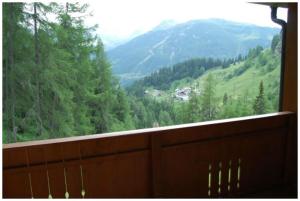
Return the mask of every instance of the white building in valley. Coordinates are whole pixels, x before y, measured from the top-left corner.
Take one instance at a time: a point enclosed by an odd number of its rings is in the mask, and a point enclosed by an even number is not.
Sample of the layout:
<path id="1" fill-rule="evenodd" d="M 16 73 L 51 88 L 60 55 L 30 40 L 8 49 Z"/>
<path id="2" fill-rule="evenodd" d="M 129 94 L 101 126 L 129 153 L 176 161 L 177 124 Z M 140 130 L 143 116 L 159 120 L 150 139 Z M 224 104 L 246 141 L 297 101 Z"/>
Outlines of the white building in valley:
<path id="1" fill-rule="evenodd" d="M 178 87 L 175 91 L 175 95 L 176 99 L 183 101 L 187 101 L 189 100 L 189 96 L 191 92 L 191 88 L 189 87 L 184 87 L 186 88 L 178 89 Z"/>

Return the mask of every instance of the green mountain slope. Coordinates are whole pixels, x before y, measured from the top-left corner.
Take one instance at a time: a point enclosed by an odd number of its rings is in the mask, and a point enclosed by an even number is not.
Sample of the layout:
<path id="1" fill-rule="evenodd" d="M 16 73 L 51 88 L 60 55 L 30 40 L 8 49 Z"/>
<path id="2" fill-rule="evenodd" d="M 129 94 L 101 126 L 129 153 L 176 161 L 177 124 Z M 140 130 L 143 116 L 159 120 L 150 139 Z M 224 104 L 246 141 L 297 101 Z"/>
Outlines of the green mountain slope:
<path id="1" fill-rule="evenodd" d="M 218 113 L 218 118 L 247 115 L 254 114 L 253 107 L 254 102 L 259 92 L 259 86 L 261 82 L 263 82 L 264 88 L 264 93 L 266 105 L 266 112 L 273 112 L 278 111 L 279 90 L 280 76 L 280 55 L 277 50 L 273 51 L 268 47 L 257 54 L 252 55 L 249 53 L 247 58 L 242 61 L 232 63 L 229 67 L 223 67 L 221 66 L 213 67 L 205 71 L 201 76 L 194 78 L 192 76 L 188 76 L 182 79 L 173 81 L 166 90 L 160 89 L 148 83 L 146 78 L 132 85 L 132 87 L 127 90 L 136 95 L 149 98 L 161 102 L 173 102 L 174 105 L 182 105 L 186 105 L 190 104 L 193 94 L 199 99 L 203 96 L 205 84 L 209 76 L 213 77 L 214 93 L 219 114 Z M 186 89 L 191 88 L 192 93 L 189 94 L 189 101 L 179 100 L 176 96 L 176 90 Z M 231 105 L 230 114 L 222 115 L 225 111 L 224 108 L 227 103 Z"/>
<path id="2" fill-rule="evenodd" d="M 280 59 L 278 55 L 272 54 L 270 49 L 266 49 L 257 57 L 250 61 L 250 59 L 230 66 L 230 67 L 225 69 L 219 68 L 208 71 L 202 76 L 192 82 L 195 86 L 196 82 L 200 86 L 202 86 L 204 81 L 207 77 L 209 73 L 214 76 L 216 80 L 216 94 L 218 98 L 222 98 L 225 93 L 235 99 L 241 98 L 246 96 L 252 100 L 255 98 L 258 93 L 259 82 L 263 81 L 265 88 L 266 94 L 269 95 L 269 100 L 274 95 L 278 96 L 279 89 L 280 73 Z M 244 72 L 239 75 L 238 74 L 239 69 L 243 68 L 249 62 L 250 67 Z M 260 58 L 263 58 L 267 60 L 265 64 L 260 63 Z"/>

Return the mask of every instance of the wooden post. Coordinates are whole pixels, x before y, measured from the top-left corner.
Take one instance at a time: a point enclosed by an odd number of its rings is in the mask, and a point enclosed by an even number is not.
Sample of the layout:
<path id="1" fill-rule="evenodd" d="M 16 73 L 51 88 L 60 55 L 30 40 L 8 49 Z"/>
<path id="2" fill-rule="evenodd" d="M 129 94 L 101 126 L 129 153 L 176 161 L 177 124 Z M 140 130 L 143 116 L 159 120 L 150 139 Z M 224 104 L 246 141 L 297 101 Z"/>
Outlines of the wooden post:
<path id="1" fill-rule="evenodd" d="M 161 172 L 162 167 L 161 154 L 162 154 L 161 141 L 161 133 L 155 133 L 151 134 L 151 156 L 152 176 L 152 196 L 155 198 L 162 197 L 162 185 L 161 181 L 162 171 Z"/>
<path id="2" fill-rule="evenodd" d="M 290 111 L 295 112 L 294 116 L 290 117 L 288 128 L 288 132 L 286 144 L 286 150 L 284 172 L 284 184 L 288 191 L 296 195 L 297 193 L 297 105 L 297 67 L 297 58 L 298 54 L 297 49 L 297 24 L 297 3 L 288 3 L 288 18 L 287 22 L 286 43 L 286 52 L 285 71 L 283 87 L 283 111 Z"/>
<path id="3" fill-rule="evenodd" d="M 283 92 L 283 108 L 282 106 L 283 111 L 288 111 L 297 112 L 297 54 L 298 56 L 297 49 L 297 13 L 297 3 L 290 3 L 288 9 L 288 16 L 286 36 L 286 51 L 284 75 Z"/>

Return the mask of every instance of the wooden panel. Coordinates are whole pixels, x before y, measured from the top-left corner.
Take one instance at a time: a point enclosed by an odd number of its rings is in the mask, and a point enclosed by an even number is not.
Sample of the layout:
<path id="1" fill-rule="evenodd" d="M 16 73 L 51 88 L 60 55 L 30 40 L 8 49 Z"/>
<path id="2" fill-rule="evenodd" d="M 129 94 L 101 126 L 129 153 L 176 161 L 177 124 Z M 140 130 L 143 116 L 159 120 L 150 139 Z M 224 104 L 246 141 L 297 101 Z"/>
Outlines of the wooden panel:
<path id="1" fill-rule="evenodd" d="M 297 182 L 298 170 L 297 166 L 298 156 L 297 157 L 298 151 L 298 144 L 297 127 L 298 129 L 297 122 L 297 118 L 296 114 L 291 116 L 289 124 L 286 142 L 285 164 L 285 168 L 284 175 L 285 185 L 291 185 L 296 196 L 297 192 Z"/>
<path id="2" fill-rule="evenodd" d="M 20 147 L 16 149 L 10 149 L 12 150 L 7 149 L 3 149 L 3 167 L 10 166 L 10 164 L 13 164 L 15 166 L 21 166 L 25 164 L 26 164 L 26 152 L 24 147 Z"/>
<path id="3" fill-rule="evenodd" d="M 14 198 L 29 198 L 31 197 L 30 188 L 28 177 L 28 174 L 24 173 L 9 173 L 5 171 L 3 171 L 3 197 Z"/>
<path id="4" fill-rule="evenodd" d="M 212 166 L 212 193 L 214 196 L 218 193 L 213 189 L 216 189 L 217 184 L 216 171 L 217 158 L 218 147 L 218 143 L 212 142 L 205 142 L 201 143 L 195 143 L 183 145 L 164 148 L 162 157 L 163 165 L 163 182 L 164 186 L 163 197 L 174 197 L 178 198 L 189 197 L 208 197 L 208 176 L 209 164 L 213 165 Z"/>
<path id="5" fill-rule="evenodd" d="M 163 196 L 162 191 L 162 180 L 161 180 L 163 175 L 162 168 L 162 150 L 161 139 L 161 135 L 157 134 L 155 134 L 151 136 L 151 162 L 152 190 L 152 197 L 158 198 Z"/>
<path id="6" fill-rule="evenodd" d="M 222 142 L 220 147 L 220 151 L 222 154 L 223 163 L 222 166 L 222 172 L 224 172 L 223 177 L 222 183 L 224 184 L 222 190 L 222 197 L 234 197 L 240 193 L 240 188 L 237 187 L 238 181 L 238 162 L 241 157 L 242 159 L 241 152 L 240 140 L 244 135 L 241 136 L 236 136 L 222 139 L 218 139 Z M 229 173 L 229 167 L 230 169 L 230 182 L 228 181 Z"/>
<path id="7" fill-rule="evenodd" d="M 135 152 L 133 153 L 102 157 L 93 163 L 86 164 L 82 165 L 84 186 L 86 193 L 86 197 L 94 198 L 97 197 L 149 197 L 151 193 L 149 190 L 151 182 L 149 172 L 150 163 L 149 161 L 150 157 L 149 152 Z M 5 197 L 31 197 L 28 175 L 30 171 L 31 175 L 33 194 L 35 198 L 47 198 L 49 194 L 48 191 L 48 184 L 46 172 L 46 166 L 38 168 L 32 168 L 28 171 L 24 167 L 24 171 L 13 170 L 11 171 L 5 171 L 4 178 L 4 193 Z M 80 164 L 57 163 L 57 164 L 48 166 L 50 189 L 53 198 L 65 198 L 66 188 L 71 198 L 81 197 L 81 181 Z M 66 175 L 67 188 L 65 184 L 65 177 Z M 66 171 L 64 175 L 64 167 Z"/>
<path id="8" fill-rule="evenodd" d="M 102 197 L 109 197 L 116 198 L 121 197 L 126 198 L 145 197 L 149 197 L 151 193 L 149 190 L 151 182 L 149 176 L 149 166 L 150 168 L 149 159 L 149 153 L 145 152 L 138 152 L 136 153 L 128 154 L 111 156 L 104 159 L 99 163 L 92 164 L 85 167 L 86 187 L 87 192 L 86 196 L 91 198 Z"/>
<path id="9" fill-rule="evenodd" d="M 9 168 L 19 166 L 27 166 L 26 157 L 26 151 L 28 152 L 29 164 L 43 164 L 47 161 L 48 162 L 58 162 L 64 160 L 77 160 L 81 157 L 86 158 L 105 155 L 111 155 L 109 154 L 128 152 L 138 150 L 144 150 L 149 148 L 149 135 L 145 134 L 139 135 L 115 136 L 111 137 L 89 140 L 77 141 L 65 142 L 50 144 L 42 144 L 30 146 L 22 146 L 11 148 L 5 148 L 3 151 L 4 168 Z"/>
<path id="10" fill-rule="evenodd" d="M 163 165 L 164 197 L 207 197 L 208 185 L 208 165 L 212 163 L 212 197 L 231 197 L 235 194 L 244 194 L 281 184 L 284 164 L 284 151 L 286 128 L 281 130 L 256 133 L 216 140 L 208 142 L 191 143 L 164 148 L 163 155 Z M 231 162 L 231 181 L 230 190 L 228 190 L 228 173 L 230 160 Z M 240 176 L 239 189 L 237 186 L 238 178 L 238 160 L 241 159 L 240 168 Z M 221 193 L 217 192 L 219 187 L 218 182 L 219 170 L 221 170 Z M 222 165 L 220 169 L 219 166 L 220 161 Z"/>
<path id="11" fill-rule="evenodd" d="M 104 198 L 171 197 L 180 198 L 195 197 L 239 197 L 282 185 L 288 169 L 286 163 L 289 159 L 289 153 L 287 135 L 291 131 L 293 113 L 281 113 L 261 116 L 257 118 L 251 117 L 202 123 L 174 127 L 168 129 L 164 128 L 150 132 L 132 135 L 109 136 L 99 138 L 64 141 L 53 143 L 46 143 L 21 146 L 13 146 L 3 149 L 3 193 L 4 197 L 19 198 L 31 197 L 31 189 L 35 198 L 47 198 L 50 191 L 53 198 L 64 198 L 67 188 L 70 198 L 81 198 L 82 187 L 86 191 L 85 198 Z M 209 174 L 211 178 L 209 186 Z M 82 167 L 82 178 L 80 166 Z M 31 175 L 31 186 L 29 176 Z"/>
<path id="12" fill-rule="evenodd" d="M 283 131 L 278 131 L 276 132 L 268 132 L 260 134 L 259 137 L 257 135 L 252 136 L 250 135 L 240 140 L 239 145 L 241 146 L 240 153 L 242 162 L 241 163 L 241 185 L 240 187 L 241 193 L 245 194 L 250 193 L 261 190 L 265 188 L 270 188 L 274 186 L 282 184 L 283 178 L 284 157 L 285 141 L 284 137 L 286 133 Z"/>
<path id="13" fill-rule="evenodd" d="M 291 113 L 282 113 L 281 115 L 271 116 L 268 118 L 262 118 L 266 115 L 263 115 L 260 119 L 258 115 L 257 118 L 248 119 L 249 117 L 245 118 L 241 118 L 233 119 L 228 124 L 228 120 L 224 122 L 223 121 L 217 122 L 219 121 L 206 122 L 204 125 L 195 127 L 181 128 L 175 130 L 163 131 L 162 138 L 163 146 L 173 145 L 183 143 L 187 143 L 199 140 L 206 140 L 229 136 L 233 135 L 237 135 L 245 133 L 251 133 L 262 130 L 277 129 L 283 127 L 287 127 L 288 123 L 288 117 Z"/>
<path id="14" fill-rule="evenodd" d="M 48 196 L 48 189 L 44 187 L 47 186 L 47 177 L 45 169 L 42 169 L 42 168 L 37 171 L 31 172 L 32 188 L 33 193 L 33 197 L 36 198 L 40 197 L 43 198 L 47 198 Z"/>

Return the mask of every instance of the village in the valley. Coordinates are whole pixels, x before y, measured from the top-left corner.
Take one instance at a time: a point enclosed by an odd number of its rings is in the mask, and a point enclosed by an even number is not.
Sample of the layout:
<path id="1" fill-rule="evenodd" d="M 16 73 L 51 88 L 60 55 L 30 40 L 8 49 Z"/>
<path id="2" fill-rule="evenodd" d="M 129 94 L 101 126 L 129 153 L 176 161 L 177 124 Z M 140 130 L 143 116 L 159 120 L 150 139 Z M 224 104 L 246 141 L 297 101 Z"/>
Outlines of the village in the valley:
<path id="1" fill-rule="evenodd" d="M 176 100 L 185 102 L 189 100 L 192 92 L 194 92 L 197 96 L 200 95 L 200 89 L 196 87 L 191 87 L 185 86 L 187 87 L 177 88 L 176 89 L 171 91 L 168 93 L 164 91 L 155 89 L 151 89 L 145 90 L 144 94 L 154 98 L 159 98 L 166 97 L 166 95 L 175 99 Z"/>

